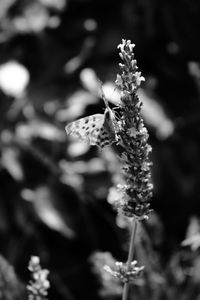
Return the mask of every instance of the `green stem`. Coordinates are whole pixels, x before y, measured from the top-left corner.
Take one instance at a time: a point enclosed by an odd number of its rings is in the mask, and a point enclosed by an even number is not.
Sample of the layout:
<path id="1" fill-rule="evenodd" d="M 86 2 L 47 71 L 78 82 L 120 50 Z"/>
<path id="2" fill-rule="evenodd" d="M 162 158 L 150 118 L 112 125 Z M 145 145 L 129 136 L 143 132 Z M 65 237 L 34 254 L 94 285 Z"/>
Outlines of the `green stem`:
<path id="1" fill-rule="evenodd" d="M 131 238 L 130 242 L 128 258 L 127 263 L 127 271 L 129 271 L 131 266 L 131 262 L 133 261 L 134 251 L 134 247 L 136 235 L 137 225 L 137 220 L 133 218 L 132 229 Z M 122 300 L 126 300 L 128 299 L 128 295 L 130 283 L 128 282 L 124 284 L 123 291 Z"/>

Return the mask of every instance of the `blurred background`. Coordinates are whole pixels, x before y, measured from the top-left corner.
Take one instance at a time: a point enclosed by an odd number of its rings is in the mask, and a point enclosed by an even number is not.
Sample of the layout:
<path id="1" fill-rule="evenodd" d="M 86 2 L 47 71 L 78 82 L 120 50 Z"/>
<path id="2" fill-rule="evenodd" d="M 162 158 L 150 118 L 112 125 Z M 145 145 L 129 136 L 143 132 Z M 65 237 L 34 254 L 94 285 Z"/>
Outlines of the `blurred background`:
<path id="1" fill-rule="evenodd" d="M 29 279 L 27 267 L 31 254 L 40 256 L 42 266 L 49 269 L 51 286 L 48 299 L 64 300 L 89 299 L 121 299 L 121 286 L 102 271 L 104 263 L 113 264 L 113 258 L 124 262 L 127 256 L 130 225 L 113 208 L 107 200 L 109 189 L 120 176 L 120 164 L 113 149 L 108 147 L 101 152 L 97 149 L 66 135 L 64 128 L 66 124 L 78 118 L 105 111 L 103 101 L 99 98 L 98 77 L 103 83 L 103 89 L 111 107 L 117 103 L 119 96 L 114 84 L 120 60 L 117 47 L 123 38 L 129 39 L 136 44 L 135 53 L 139 68 L 146 79 L 138 93 L 143 105 L 142 114 L 150 135 L 149 142 L 153 149 L 151 156 L 153 162 L 152 175 L 154 194 L 151 205 L 154 211 L 148 222 L 143 223 L 138 233 L 136 256 L 140 264 L 145 264 L 144 276 L 133 285 L 135 299 L 200 299 L 200 278 L 199 239 L 200 191 L 200 45 L 199 39 L 200 17 L 200 2 L 193 0 L 178 1 L 138 0 L 0 0 L 0 184 L 0 299 L 26 299 L 24 288 Z"/>

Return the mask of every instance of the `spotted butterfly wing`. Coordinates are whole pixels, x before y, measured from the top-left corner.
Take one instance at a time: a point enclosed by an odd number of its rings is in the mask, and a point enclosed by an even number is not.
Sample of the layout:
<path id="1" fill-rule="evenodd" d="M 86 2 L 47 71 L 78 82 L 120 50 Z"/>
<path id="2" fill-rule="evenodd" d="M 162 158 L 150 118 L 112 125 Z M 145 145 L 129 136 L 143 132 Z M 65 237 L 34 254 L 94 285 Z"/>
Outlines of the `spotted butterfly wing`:
<path id="1" fill-rule="evenodd" d="M 71 134 L 76 136 L 81 140 L 85 141 L 89 141 L 90 145 L 96 145 L 100 147 L 100 148 L 104 148 L 105 146 L 109 145 L 115 141 L 115 132 L 114 130 L 112 118 L 113 118 L 111 109 L 107 107 L 104 114 L 97 114 L 82 118 L 67 125 L 65 129 L 66 129 L 67 134 Z"/>

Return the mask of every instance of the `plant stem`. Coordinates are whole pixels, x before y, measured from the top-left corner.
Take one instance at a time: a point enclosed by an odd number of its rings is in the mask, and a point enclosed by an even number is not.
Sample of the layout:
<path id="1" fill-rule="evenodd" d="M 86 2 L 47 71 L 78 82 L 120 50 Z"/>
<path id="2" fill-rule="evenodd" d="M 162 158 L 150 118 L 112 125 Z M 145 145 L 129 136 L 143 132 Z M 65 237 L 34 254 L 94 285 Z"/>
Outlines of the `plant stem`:
<path id="1" fill-rule="evenodd" d="M 137 220 L 134 218 L 133 217 L 132 226 L 131 238 L 130 242 L 128 258 L 127 263 L 127 271 L 131 270 L 130 269 L 131 263 L 133 261 L 134 251 L 134 247 L 136 235 L 137 225 Z M 128 282 L 127 281 L 124 285 L 123 290 L 122 300 L 126 300 L 128 299 L 128 295 L 130 283 Z"/>

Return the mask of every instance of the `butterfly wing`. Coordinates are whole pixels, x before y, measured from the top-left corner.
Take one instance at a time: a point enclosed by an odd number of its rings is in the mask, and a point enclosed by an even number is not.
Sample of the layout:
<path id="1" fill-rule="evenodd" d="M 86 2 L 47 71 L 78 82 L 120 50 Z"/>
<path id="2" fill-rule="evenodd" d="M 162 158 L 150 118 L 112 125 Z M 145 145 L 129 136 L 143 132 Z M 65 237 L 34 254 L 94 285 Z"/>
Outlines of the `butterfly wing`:
<path id="1" fill-rule="evenodd" d="M 65 127 L 67 134 L 75 135 L 76 136 L 81 140 L 85 141 L 89 140 L 90 145 L 95 145 L 99 135 L 104 122 L 104 115 L 102 114 L 96 114 L 86 117 L 82 118 L 76 121 L 72 122 Z"/>
<path id="2" fill-rule="evenodd" d="M 113 138 L 112 140 L 108 132 L 102 127 L 95 143 L 95 145 L 99 146 L 100 148 L 104 148 L 104 147 L 109 145 L 113 143 L 114 142 Z"/>
<path id="3" fill-rule="evenodd" d="M 112 121 L 111 119 L 111 115 L 110 111 L 106 109 L 106 110 L 103 116 L 103 114 L 97 114 L 82 118 L 67 125 L 65 129 L 66 129 L 67 134 L 71 134 L 76 136 L 81 140 L 85 141 L 89 141 L 90 145 L 96 145 L 102 148 L 116 141 L 114 131 L 113 133 L 114 128 L 111 125 Z"/>

